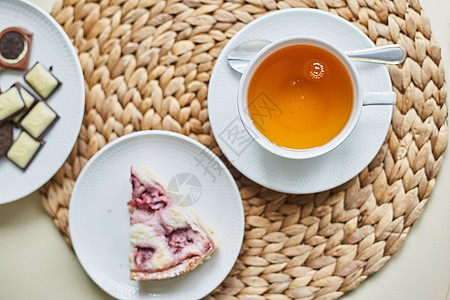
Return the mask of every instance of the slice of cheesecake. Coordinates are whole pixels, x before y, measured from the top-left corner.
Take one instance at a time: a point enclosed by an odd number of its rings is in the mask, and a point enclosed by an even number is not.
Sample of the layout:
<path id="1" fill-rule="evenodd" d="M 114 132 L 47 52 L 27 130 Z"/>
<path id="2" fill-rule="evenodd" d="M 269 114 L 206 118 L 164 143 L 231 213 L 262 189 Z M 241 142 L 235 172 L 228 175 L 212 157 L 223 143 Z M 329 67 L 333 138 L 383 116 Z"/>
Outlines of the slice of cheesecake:
<path id="1" fill-rule="evenodd" d="M 144 169 L 132 166 L 131 168 L 132 198 L 128 203 L 131 214 L 130 221 L 130 235 L 131 249 L 129 257 L 130 267 L 130 280 L 156 280 L 169 278 L 183 274 L 195 268 L 211 255 L 216 247 L 211 231 L 200 223 L 197 217 L 190 211 L 177 205 L 163 187 L 151 177 L 149 173 Z"/>

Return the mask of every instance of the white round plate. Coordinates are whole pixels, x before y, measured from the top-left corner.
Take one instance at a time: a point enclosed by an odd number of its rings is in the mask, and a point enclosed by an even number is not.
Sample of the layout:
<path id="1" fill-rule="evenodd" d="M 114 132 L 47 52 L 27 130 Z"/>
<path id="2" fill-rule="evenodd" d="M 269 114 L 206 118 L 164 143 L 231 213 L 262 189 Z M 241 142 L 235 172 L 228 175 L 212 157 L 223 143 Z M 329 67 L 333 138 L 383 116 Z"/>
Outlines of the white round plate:
<path id="1" fill-rule="evenodd" d="M 316 158 L 301 160 L 288 159 L 270 153 L 256 143 L 245 130 L 238 116 L 237 97 L 240 74 L 229 67 L 226 58 L 231 49 L 251 39 L 275 41 L 286 37 L 304 35 L 320 38 L 330 42 L 345 51 L 374 47 L 372 41 L 362 32 L 343 18 L 319 10 L 298 8 L 282 10 L 267 14 L 250 23 L 237 33 L 227 44 L 219 56 L 211 76 L 208 95 L 208 107 L 210 123 L 215 137 L 222 151 L 231 163 L 243 174 L 257 183 L 271 189 L 287 193 L 299 194 L 319 192 L 335 187 L 351 179 L 370 163 L 380 148 L 387 133 L 392 115 L 392 106 L 368 106 L 363 108 L 359 122 L 350 136 L 339 147 L 328 153 Z M 381 91 L 392 91 L 391 81 L 387 69 L 384 65 L 354 62 L 360 76 L 364 92 Z M 269 103 L 268 109 L 276 109 Z"/>
<path id="2" fill-rule="evenodd" d="M 73 190 L 69 210 L 69 225 L 72 242 L 77 256 L 82 266 L 92 279 L 106 292 L 119 299 L 200 299 L 215 289 L 225 278 L 232 268 L 238 256 L 242 244 L 245 224 L 243 206 L 239 191 L 233 178 L 223 163 L 208 149 L 194 140 L 176 133 L 165 131 L 142 131 L 123 136 L 105 146 L 89 160 L 79 176 Z M 195 192 L 200 189 L 201 193 L 194 193 L 188 184 L 181 185 L 179 190 L 172 190 L 187 199 L 190 194 L 193 204 L 186 203 L 213 232 L 219 243 L 211 258 L 190 272 L 174 278 L 158 281 L 137 282 L 129 279 L 128 255 L 129 251 L 129 215 L 127 203 L 131 198 L 130 165 L 146 167 L 160 182 L 164 186 L 172 187 L 178 178 L 187 177 L 192 178 Z"/>
<path id="3" fill-rule="evenodd" d="M 80 64 L 75 51 L 69 39 L 59 24 L 45 12 L 31 3 L 15 0 L 0 0 L 0 31 L 9 27 L 23 27 L 33 34 L 30 53 L 29 68 L 37 61 L 48 67 L 53 66 L 53 74 L 63 83 L 60 87 L 48 100 L 48 104 L 59 114 L 60 118 L 49 132 L 44 137 L 45 144 L 29 167 L 25 172 L 17 167 L 5 157 L 0 158 L 0 204 L 10 202 L 26 196 L 39 188 L 44 184 L 57 172 L 69 155 L 76 141 L 80 130 L 84 112 L 85 97 L 83 76 Z M 30 87 L 24 82 L 23 76 L 26 71 L 14 70 L 1 70 L 0 75 L 0 87 L 4 90 L 8 89 L 14 82 L 19 82 L 32 91 Z M 19 130 L 15 128 L 14 137 L 18 136 Z"/>

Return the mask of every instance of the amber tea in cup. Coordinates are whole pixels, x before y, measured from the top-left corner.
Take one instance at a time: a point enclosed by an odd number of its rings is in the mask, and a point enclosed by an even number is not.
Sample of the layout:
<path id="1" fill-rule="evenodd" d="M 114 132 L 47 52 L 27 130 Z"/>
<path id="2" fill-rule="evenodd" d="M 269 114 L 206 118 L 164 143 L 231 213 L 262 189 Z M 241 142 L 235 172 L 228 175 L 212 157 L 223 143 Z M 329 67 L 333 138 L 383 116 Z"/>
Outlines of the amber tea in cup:
<path id="1" fill-rule="evenodd" d="M 396 95 L 393 91 L 375 92 L 363 91 L 362 84 L 355 66 L 341 49 L 326 41 L 315 37 L 296 36 L 281 39 L 266 46 L 253 57 L 243 72 L 238 89 L 237 106 L 239 117 L 245 129 L 254 141 L 271 153 L 288 159 L 308 159 L 321 156 L 338 147 L 349 137 L 357 125 L 363 108 L 370 105 L 393 105 L 396 101 Z"/>
<path id="2" fill-rule="evenodd" d="M 327 50 L 313 45 L 301 44 L 284 47 L 277 50 L 264 59 L 257 67 L 250 79 L 247 92 L 248 112 L 255 126 L 269 141 L 278 146 L 293 149 L 308 149 L 324 145 L 337 136 L 345 126 L 351 115 L 353 108 L 354 90 L 351 76 L 341 60 Z"/>

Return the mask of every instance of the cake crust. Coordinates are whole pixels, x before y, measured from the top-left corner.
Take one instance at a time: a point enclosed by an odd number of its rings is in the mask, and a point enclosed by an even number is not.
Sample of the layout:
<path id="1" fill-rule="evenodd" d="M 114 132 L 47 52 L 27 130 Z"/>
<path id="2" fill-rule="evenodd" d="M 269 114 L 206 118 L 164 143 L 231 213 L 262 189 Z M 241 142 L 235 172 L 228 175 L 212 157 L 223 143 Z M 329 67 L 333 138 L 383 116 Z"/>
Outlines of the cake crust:
<path id="1" fill-rule="evenodd" d="M 216 249 L 212 246 L 209 251 L 202 257 L 193 257 L 184 261 L 179 265 L 175 266 L 163 271 L 155 272 L 138 271 L 132 270 L 130 274 L 130 279 L 138 281 L 149 280 L 159 280 L 166 279 L 181 275 L 191 270 L 195 269 L 198 265 L 202 264 L 205 260 L 209 259 L 212 253 Z"/>

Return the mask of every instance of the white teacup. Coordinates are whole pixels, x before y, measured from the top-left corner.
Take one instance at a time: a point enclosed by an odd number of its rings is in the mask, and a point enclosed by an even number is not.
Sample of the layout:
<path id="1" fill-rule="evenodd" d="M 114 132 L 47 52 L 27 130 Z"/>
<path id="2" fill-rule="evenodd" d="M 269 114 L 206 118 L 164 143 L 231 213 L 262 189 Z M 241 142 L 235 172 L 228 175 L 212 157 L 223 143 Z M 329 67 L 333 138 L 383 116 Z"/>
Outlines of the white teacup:
<path id="1" fill-rule="evenodd" d="M 355 127 L 360 117 L 363 106 L 370 105 L 393 105 L 396 101 L 396 95 L 393 91 L 385 92 L 363 92 L 358 73 L 354 65 L 349 58 L 345 55 L 343 51 L 326 41 L 314 37 L 298 36 L 279 40 L 270 44 L 261 50 L 250 62 L 243 73 L 240 82 L 238 92 L 238 109 L 240 118 L 245 128 L 251 136 L 257 143 L 270 152 L 283 157 L 294 159 L 305 159 L 319 156 L 328 152 L 339 146 L 351 133 Z M 342 62 L 351 78 L 353 89 L 353 107 L 349 118 L 346 124 L 339 134 L 322 146 L 306 149 L 292 149 L 278 146 L 267 139 L 255 126 L 249 113 L 247 95 L 249 84 L 252 77 L 259 64 L 270 55 L 280 49 L 294 45 L 309 45 L 319 47 L 329 52 Z"/>

